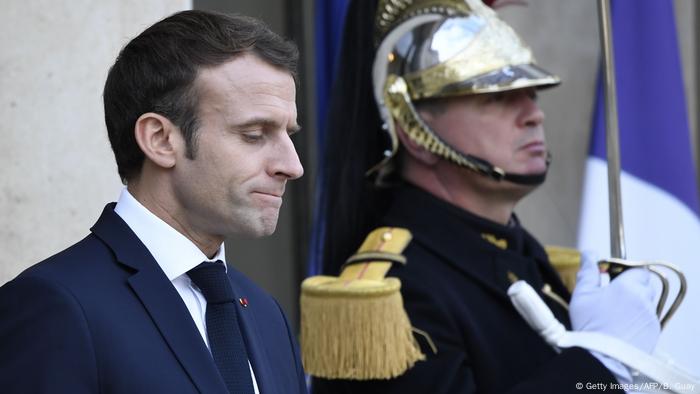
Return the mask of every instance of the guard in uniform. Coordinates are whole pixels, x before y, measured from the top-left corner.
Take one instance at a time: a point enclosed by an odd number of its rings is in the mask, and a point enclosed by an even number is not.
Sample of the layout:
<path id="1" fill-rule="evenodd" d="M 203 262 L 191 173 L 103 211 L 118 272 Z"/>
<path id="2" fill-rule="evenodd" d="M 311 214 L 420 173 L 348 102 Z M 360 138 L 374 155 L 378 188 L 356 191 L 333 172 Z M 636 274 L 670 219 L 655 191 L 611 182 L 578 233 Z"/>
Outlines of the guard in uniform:
<path id="1" fill-rule="evenodd" d="M 362 0 L 352 3 L 348 13 L 341 64 L 332 102 L 324 183 L 326 189 L 324 254 L 325 274 L 339 275 L 342 264 L 373 228 L 384 226 L 380 238 L 370 236 L 338 277 L 316 277 L 306 282 L 302 292 L 302 343 L 306 370 L 314 376 L 313 393 L 574 393 L 591 384 L 604 385 L 613 393 L 612 383 L 625 382 L 627 371 L 619 362 L 578 347 L 557 352 L 527 325 L 511 304 L 506 292 L 513 280 L 522 279 L 538 290 L 558 320 L 571 329 L 594 330 L 619 337 L 648 351 L 654 348 L 659 333 L 652 296 L 627 291 L 620 301 L 624 315 L 612 316 L 605 306 L 589 301 L 567 310 L 571 297 L 540 243 L 523 228 L 513 212 L 516 203 L 543 182 L 550 162 L 542 126 L 544 115 L 536 102 L 537 90 L 559 84 L 559 78 L 537 66 L 531 52 L 512 29 L 479 0 L 380 0 L 378 5 Z M 390 304 L 404 308 L 409 332 L 408 344 L 400 344 L 402 317 L 392 317 Z M 413 238 L 396 247 L 390 244 L 400 229 Z M 614 281 L 635 285 L 641 276 L 623 275 Z M 384 340 L 367 339 L 389 326 Z M 381 358 L 391 353 L 391 367 L 383 368 Z M 388 301 L 393 288 L 401 299 Z M 581 323 L 581 309 L 587 310 L 587 321 Z"/>

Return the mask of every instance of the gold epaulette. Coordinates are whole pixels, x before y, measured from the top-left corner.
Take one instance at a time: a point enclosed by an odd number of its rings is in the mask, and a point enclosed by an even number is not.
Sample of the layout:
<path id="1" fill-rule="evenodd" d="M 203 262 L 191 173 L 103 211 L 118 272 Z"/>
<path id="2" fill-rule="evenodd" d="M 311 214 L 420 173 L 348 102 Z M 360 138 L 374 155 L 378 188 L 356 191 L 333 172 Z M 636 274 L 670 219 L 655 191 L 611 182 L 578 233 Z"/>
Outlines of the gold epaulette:
<path id="1" fill-rule="evenodd" d="M 402 252 L 413 237 L 406 228 L 377 228 L 369 234 L 355 255 L 348 259 L 339 276 L 316 276 L 308 278 L 302 283 L 300 304 L 301 314 L 301 344 L 304 367 L 307 373 L 321 378 L 362 380 L 391 378 L 401 375 L 418 361 L 425 358 L 413 336 L 410 322 L 403 306 L 399 279 L 385 276 L 393 263 L 406 263 Z"/>
<path id="2" fill-rule="evenodd" d="M 581 253 L 576 249 L 557 246 L 546 246 L 545 249 L 551 263 L 558 273 L 564 284 L 572 293 L 576 283 L 576 276 L 581 263 Z"/>

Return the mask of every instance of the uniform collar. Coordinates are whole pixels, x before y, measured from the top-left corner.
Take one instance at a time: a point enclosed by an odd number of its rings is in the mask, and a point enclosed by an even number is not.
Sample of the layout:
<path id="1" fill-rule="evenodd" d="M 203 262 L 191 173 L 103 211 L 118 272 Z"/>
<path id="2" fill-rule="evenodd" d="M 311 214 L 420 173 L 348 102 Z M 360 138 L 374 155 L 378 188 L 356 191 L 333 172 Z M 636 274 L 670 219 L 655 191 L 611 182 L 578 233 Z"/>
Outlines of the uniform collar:
<path id="1" fill-rule="evenodd" d="M 404 183 L 396 188 L 394 192 L 394 210 L 404 213 L 411 212 L 410 217 L 416 220 L 430 223 L 430 232 L 436 231 L 447 234 L 460 234 L 466 231 L 485 241 L 483 246 L 488 249 L 494 247 L 515 252 L 519 254 L 526 252 L 526 241 L 529 236 L 521 226 L 516 214 L 512 214 L 508 224 L 504 225 L 493 221 L 453 205 L 420 188 L 408 183 Z"/>
<path id="2" fill-rule="evenodd" d="M 506 293 L 511 283 L 511 273 L 519 279 L 524 279 L 537 289 L 541 288 L 543 284 L 542 271 L 550 271 L 546 254 L 540 244 L 522 228 L 514 216 L 510 224 L 505 226 L 491 221 L 452 205 L 417 187 L 404 184 L 395 189 L 391 205 L 384 219 L 384 225 L 409 228 L 413 235 L 413 243 L 419 244 L 440 258 L 442 262 L 452 266 L 482 284 L 505 302 L 510 303 Z M 500 247 L 482 237 L 485 232 L 507 241 L 507 248 Z M 408 260 L 408 264 L 421 264 L 421 262 Z"/>

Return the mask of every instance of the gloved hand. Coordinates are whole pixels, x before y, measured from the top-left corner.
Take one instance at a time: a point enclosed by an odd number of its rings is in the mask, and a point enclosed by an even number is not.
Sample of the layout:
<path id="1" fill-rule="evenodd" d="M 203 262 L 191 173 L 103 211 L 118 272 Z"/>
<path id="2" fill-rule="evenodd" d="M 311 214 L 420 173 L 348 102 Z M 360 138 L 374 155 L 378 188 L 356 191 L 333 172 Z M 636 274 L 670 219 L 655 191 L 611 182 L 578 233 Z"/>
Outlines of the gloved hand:
<path id="1" fill-rule="evenodd" d="M 641 268 L 628 269 L 607 284 L 601 284 L 601 277 L 596 260 L 583 253 L 581 267 L 577 276 L 577 282 L 571 300 L 569 312 L 573 330 L 595 332 L 611 336 L 626 342 L 648 353 L 652 353 L 658 341 L 660 333 L 660 323 L 656 314 L 656 291 L 651 281 L 651 272 Z M 628 374 L 621 371 L 622 365 L 618 362 L 600 354 L 592 352 L 603 364 L 620 378 L 627 379 Z"/>

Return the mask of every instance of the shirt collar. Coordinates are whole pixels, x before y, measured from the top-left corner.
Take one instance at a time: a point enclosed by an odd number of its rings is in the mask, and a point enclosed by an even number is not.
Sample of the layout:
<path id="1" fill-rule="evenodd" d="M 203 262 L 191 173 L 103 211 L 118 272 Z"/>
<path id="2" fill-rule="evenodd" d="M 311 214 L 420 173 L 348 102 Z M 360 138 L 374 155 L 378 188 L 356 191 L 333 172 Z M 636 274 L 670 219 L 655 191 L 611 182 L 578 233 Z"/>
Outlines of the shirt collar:
<path id="1" fill-rule="evenodd" d="M 210 259 L 190 240 L 151 212 L 132 196 L 125 187 L 121 193 L 114 210 L 126 223 L 147 248 L 166 275 L 170 281 L 184 274 L 204 261 L 213 261 L 220 260 L 226 263 L 224 243 L 222 243 L 214 257 Z"/>

